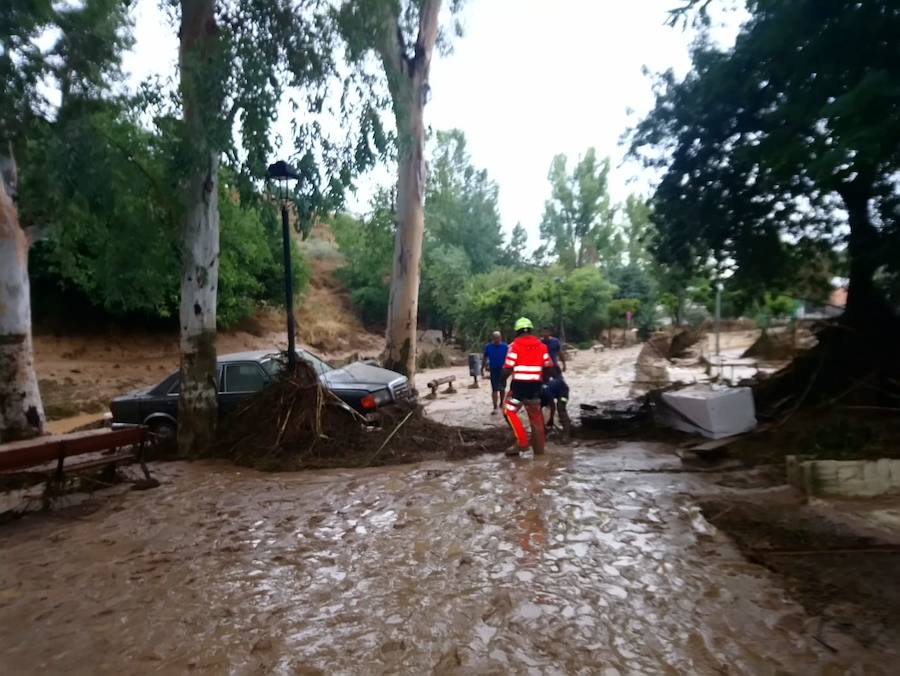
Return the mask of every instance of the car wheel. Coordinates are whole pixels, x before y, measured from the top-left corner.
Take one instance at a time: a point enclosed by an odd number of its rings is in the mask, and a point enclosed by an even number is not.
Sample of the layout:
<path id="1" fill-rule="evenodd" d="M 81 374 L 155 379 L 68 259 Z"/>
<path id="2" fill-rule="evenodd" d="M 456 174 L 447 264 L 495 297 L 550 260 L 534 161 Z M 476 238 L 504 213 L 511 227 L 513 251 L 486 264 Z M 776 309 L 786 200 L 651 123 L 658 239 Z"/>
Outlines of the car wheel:
<path id="1" fill-rule="evenodd" d="M 148 422 L 147 426 L 148 428 L 147 435 L 149 446 L 152 450 L 161 453 L 167 453 L 175 450 L 177 446 L 177 430 L 175 424 L 171 421 L 163 419 L 159 419 Z"/>

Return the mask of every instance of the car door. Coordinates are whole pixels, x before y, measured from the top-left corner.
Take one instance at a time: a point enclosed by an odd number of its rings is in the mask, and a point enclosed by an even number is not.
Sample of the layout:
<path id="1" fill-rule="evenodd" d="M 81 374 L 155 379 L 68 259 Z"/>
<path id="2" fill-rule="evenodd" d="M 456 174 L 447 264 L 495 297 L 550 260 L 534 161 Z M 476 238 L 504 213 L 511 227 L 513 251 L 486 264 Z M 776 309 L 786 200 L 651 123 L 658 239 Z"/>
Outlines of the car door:
<path id="1" fill-rule="evenodd" d="M 159 394 L 151 399 L 147 399 L 146 403 L 142 407 L 142 411 L 144 420 L 152 414 L 163 414 L 177 420 L 178 412 L 181 380 L 179 371 L 171 375 L 158 389 Z M 222 367 L 217 365 L 216 378 L 217 387 L 220 391 L 221 375 Z"/>
<path id="2" fill-rule="evenodd" d="M 259 364 L 253 361 L 242 361 L 223 364 L 220 383 L 219 410 L 220 415 L 228 415 L 240 407 L 241 403 L 252 394 L 261 390 L 270 380 Z"/>

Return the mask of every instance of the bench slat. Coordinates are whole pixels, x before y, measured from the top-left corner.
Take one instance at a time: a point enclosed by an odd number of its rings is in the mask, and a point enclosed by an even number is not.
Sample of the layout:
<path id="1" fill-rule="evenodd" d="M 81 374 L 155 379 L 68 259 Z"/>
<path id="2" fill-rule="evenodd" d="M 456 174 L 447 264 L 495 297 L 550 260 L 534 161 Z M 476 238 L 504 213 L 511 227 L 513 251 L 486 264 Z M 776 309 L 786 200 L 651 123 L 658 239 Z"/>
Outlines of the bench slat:
<path id="1" fill-rule="evenodd" d="M 68 457 L 141 443 L 145 439 L 146 429 L 141 427 L 116 430 L 91 430 L 55 436 L 40 437 L 29 440 L 0 445 L 0 471 L 7 471 L 25 469 L 57 460 L 61 457 Z"/>
<path id="2" fill-rule="evenodd" d="M 0 471 L 22 469 L 38 465 L 58 459 L 62 451 L 62 442 L 59 438 L 46 437 L 26 441 L 0 445 Z"/>
<path id="3" fill-rule="evenodd" d="M 136 459 L 135 454 L 130 452 L 121 452 L 116 454 L 79 462 L 64 465 L 64 472 L 85 470 L 117 463 L 124 461 L 132 461 Z"/>
<path id="4" fill-rule="evenodd" d="M 92 430 L 65 435 L 63 439 L 64 452 L 66 457 L 105 450 L 112 448 L 137 444 L 144 440 L 145 428 L 139 427 L 116 430 Z"/>

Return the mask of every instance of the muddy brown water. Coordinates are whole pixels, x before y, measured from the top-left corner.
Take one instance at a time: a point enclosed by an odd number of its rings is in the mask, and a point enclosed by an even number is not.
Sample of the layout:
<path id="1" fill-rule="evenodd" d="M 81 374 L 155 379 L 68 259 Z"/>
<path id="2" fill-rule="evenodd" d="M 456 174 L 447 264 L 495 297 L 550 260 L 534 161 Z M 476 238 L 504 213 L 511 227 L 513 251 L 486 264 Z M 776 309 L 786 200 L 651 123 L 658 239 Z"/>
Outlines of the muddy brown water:
<path id="1" fill-rule="evenodd" d="M 681 467 L 666 447 L 628 444 L 607 448 L 553 448 L 540 460 L 484 457 L 456 463 L 426 463 L 373 470 L 325 471 L 273 476 L 212 463 L 173 463 L 155 467 L 163 485 L 143 493 L 121 492 L 91 501 L 95 511 L 67 510 L 27 518 L 0 529 L 0 671 L 11 674 L 84 673 L 534 673 L 615 674 L 650 673 L 890 673 L 895 647 L 861 647 L 851 638 L 825 626 L 789 599 L 779 578 L 744 560 L 729 540 L 703 519 L 691 493 L 713 489 L 710 475 L 665 472 Z M 813 636 L 824 637 L 834 653 Z"/>

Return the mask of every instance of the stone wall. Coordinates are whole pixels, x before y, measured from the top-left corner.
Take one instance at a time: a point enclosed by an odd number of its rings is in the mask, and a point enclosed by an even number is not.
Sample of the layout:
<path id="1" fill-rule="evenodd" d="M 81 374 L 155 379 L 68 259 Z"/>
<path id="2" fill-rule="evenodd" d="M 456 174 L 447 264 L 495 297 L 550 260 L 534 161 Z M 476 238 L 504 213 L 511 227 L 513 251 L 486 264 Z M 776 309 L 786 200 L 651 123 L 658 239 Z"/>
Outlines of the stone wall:
<path id="1" fill-rule="evenodd" d="M 798 456 L 786 456 L 788 482 L 811 496 L 828 496 L 865 497 L 893 494 L 900 494 L 900 459 L 856 460 L 841 461 L 835 460 L 811 460 Z"/>

